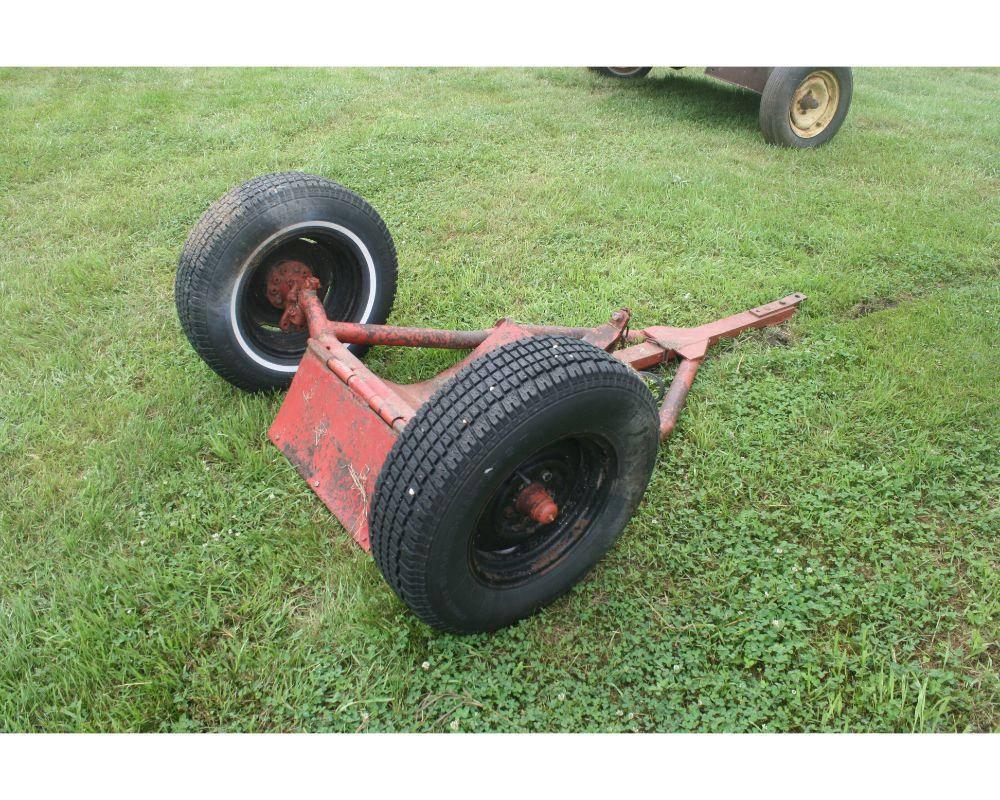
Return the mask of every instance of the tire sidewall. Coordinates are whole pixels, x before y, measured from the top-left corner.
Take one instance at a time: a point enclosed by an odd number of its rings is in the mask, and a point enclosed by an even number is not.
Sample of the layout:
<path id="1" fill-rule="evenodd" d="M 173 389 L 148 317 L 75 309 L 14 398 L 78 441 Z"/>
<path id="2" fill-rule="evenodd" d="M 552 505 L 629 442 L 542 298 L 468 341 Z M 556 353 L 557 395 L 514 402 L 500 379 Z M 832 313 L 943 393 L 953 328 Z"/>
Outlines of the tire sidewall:
<path id="1" fill-rule="evenodd" d="M 253 346 L 240 323 L 239 309 L 249 275 L 265 256 L 276 235 L 292 226 L 308 223 L 336 226 L 362 260 L 362 312 L 355 322 L 384 321 L 390 309 L 395 286 L 387 285 L 394 275 L 394 255 L 383 228 L 368 214 L 350 202 L 335 197 L 306 196 L 282 200 L 261 210 L 246 221 L 215 247 L 208 257 L 213 266 L 206 282 L 205 321 L 209 336 L 221 356 L 247 374 L 253 381 L 280 387 L 287 385 L 297 370 L 298 364 L 273 359 Z M 361 355 L 361 348 L 351 346 L 352 352 Z"/>

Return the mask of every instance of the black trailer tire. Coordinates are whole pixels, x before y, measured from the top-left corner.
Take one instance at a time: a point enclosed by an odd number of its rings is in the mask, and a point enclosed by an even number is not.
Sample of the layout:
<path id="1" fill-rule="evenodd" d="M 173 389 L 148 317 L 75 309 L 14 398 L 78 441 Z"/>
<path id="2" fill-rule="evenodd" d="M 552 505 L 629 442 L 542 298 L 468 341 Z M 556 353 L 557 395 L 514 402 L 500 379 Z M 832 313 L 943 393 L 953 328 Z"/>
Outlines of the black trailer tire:
<path id="1" fill-rule="evenodd" d="M 853 91 L 853 71 L 847 67 L 775 67 L 771 72 L 763 90 L 759 111 L 759 125 L 766 141 L 776 145 L 797 148 L 817 147 L 830 140 L 840 128 L 849 110 Z"/>
<path id="2" fill-rule="evenodd" d="M 323 177 L 295 172 L 263 175 L 229 191 L 205 212 L 189 235 L 179 260 L 175 282 L 175 300 L 180 324 L 196 352 L 218 374 L 237 387 L 250 391 L 288 387 L 297 368 L 308 339 L 306 332 L 284 332 L 276 327 L 282 311 L 268 302 L 265 293 L 267 271 L 283 261 L 294 260 L 305 263 L 322 282 L 318 294 L 331 319 L 384 324 L 390 312 L 396 291 L 397 258 L 393 240 L 378 213 L 361 196 Z M 360 357 L 365 349 L 352 345 L 351 350 Z"/>
<path id="3" fill-rule="evenodd" d="M 591 69 L 604 75 L 615 78 L 622 79 L 629 79 L 645 77 L 651 71 L 652 67 L 592 67 Z"/>
<path id="4" fill-rule="evenodd" d="M 490 631 L 515 622 L 553 601 L 577 583 L 617 539 L 640 502 L 654 465 L 658 444 L 658 417 L 654 399 L 638 374 L 597 347 L 565 336 L 538 336 L 512 341 L 474 360 L 435 394 L 405 427 L 380 470 L 370 506 L 370 536 L 375 563 L 394 591 L 419 618 L 437 629 L 459 633 Z M 556 519 L 544 524 L 512 510 L 517 496 L 531 482 L 542 482 L 560 507 Z"/>

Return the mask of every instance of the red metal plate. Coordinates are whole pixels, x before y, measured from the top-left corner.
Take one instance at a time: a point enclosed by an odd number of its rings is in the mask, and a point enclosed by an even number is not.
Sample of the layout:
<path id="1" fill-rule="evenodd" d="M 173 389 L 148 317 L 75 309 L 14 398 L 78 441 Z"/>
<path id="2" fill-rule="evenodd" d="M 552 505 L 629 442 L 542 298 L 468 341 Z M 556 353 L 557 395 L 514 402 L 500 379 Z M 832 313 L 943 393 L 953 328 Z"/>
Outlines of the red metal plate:
<path id="1" fill-rule="evenodd" d="M 304 357 L 269 433 L 270 439 L 293 464 L 314 491 L 360 545 L 369 552 L 368 506 L 378 474 L 395 440 L 395 433 L 373 410 L 334 374 L 310 345 Z"/>

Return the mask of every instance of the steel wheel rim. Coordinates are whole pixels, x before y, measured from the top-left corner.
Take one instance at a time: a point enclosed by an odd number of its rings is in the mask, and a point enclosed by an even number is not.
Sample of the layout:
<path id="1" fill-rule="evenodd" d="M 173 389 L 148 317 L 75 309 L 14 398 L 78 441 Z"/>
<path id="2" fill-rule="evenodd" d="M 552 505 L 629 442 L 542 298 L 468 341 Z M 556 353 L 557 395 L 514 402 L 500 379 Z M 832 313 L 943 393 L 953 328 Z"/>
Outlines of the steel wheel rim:
<path id="1" fill-rule="evenodd" d="M 562 562 L 583 538 L 607 503 L 617 466 L 611 447 L 602 437 L 583 435 L 566 437 L 539 448 L 508 473 L 499 486 L 483 504 L 469 540 L 469 562 L 473 574 L 481 583 L 496 588 L 511 588 L 547 572 Z M 533 521 L 513 509 L 514 499 L 521 489 L 534 482 L 543 484 L 560 508 L 555 521 L 546 524 Z"/>
<path id="2" fill-rule="evenodd" d="M 363 292 L 367 269 L 364 258 L 352 240 L 335 229 L 324 226 L 295 225 L 281 231 L 270 239 L 264 249 L 255 253 L 234 289 L 233 310 L 242 345 L 251 349 L 261 359 L 283 365 L 296 365 L 305 351 L 308 333 L 304 331 L 281 331 L 278 324 L 283 311 L 267 299 L 267 279 L 272 270 L 289 261 L 304 263 L 321 282 L 317 293 L 329 318 L 337 320 L 354 320 L 364 311 L 369 292 Z"/>
<path id="3" fill-rule="evenodd" d="M 830 70 L 817 70 L 808 74 L 799 85 L 794 94 L 789 107 L 789 120 L 794 132 L 802 138 L 811 138 L 820 134 L 827 128 L 836 114 L 840 103 L 840 82 Z"/>

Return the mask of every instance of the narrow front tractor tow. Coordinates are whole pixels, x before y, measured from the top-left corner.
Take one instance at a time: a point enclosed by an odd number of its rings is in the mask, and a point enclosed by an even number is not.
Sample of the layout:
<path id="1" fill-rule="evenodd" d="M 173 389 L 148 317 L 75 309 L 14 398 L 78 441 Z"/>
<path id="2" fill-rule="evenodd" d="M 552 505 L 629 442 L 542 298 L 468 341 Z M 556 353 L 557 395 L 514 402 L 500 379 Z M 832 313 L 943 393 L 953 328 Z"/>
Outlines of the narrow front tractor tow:
<path id="1" fill-rule="evenodd" d="M 573 587 L 616 540 L 639 504 L 653 469 L 658 444 L 670 435 L 707 349 L 720 339 L 788 320 L 804 297 L 799 293 L 692 329 L 652 325 L 630 334 L 630 311 L 624 307 L 593 329 L 529 325 L 502 319 L 489 330 L 465 331 L 386 326 L 394 295 L 397 265 L 393 241 L 379 215 L 358 195 L 324 178 L 294 172 L 259 177 L 229 192 L 208 210 L 188 238 L 177 270 L 176 297 L 181 324 L 196 351 L 221 377 L 246 390 L 290 387 L 268 435 L 360 546 L 371 553 L 386 581 L 413 612 L 433 627 L 463 633 L 497 629 L 530 614 Z M 469 350 L 465 357 L 430 380 L 403 385 L 377 377 L 360 359 L 372 345 Z M 669 386 L 652 370 L 670 361 L 678 362 Z"/>

